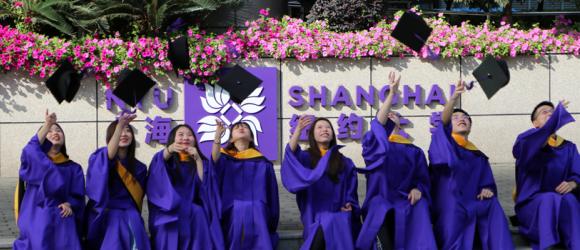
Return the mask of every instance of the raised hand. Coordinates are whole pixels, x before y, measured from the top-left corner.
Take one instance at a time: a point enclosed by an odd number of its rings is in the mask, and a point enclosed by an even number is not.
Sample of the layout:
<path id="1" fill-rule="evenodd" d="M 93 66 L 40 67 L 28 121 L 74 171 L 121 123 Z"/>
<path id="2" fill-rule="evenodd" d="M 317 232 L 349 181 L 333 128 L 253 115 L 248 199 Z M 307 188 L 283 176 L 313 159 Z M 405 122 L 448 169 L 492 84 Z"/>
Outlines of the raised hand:
<path id="1" fill-rule="evenodd" d="M 225 132 L 226 131 L 226 127 L 224 123 L 224 122 L 220 121 L 222 120 L 216 119 L 216 123 L 217 127 L 215 133 L 214 143 L 220 143 L 221 145 L 221 138 Z"/>
<path id="2" fill-rule="evenodd" d="M 390 86 L 390 92 L 388 93 L 394 93 L 392 94 L 399 93 L 399 87 L 401 76 L 400 74 L 397 78 L 397 74 L 394 72 L 390 72 L 388 77 Z"/>
<path id="3" fill-rule="evenodd" d="M 480 193 L 481 194 L 477 195 L 477 199 L 481 200 L 486 199 L 492 198 L 494 195 L 494 194 L 491 190 L 487 188 L 483 188 Z"/>
<path id="4" fill-rule="evenodd" d="M 456 87 L 455 91 L 452 96 L 453 99 L 457 99 L 462 94 L 466 92 L 466 85 L 465 81 L 461 80 L 459 80 Z"/>
<path id="5" fill-rule="evenodd" d="M 126 113 L 122 113 L 119 117 L 118 122 L 119 126 L 123 128 L 129 124 L 136 118 L 136 114 Z"/>
<path id="6" fill-rule="evenodd" d="M 567 109 L 570 102 L 564 99 L 562 99 L 559 103 L 566 109 Z"/>
<path id="7" fill-rule="evenodd" d="M 55 113 L 49 113 L 48 109 L 46 109 L 45 116 L 45 126 L 46 124 L 49 128 L 52 125 L 57 123 L 57 117 Z"/>
<path id="8" fill-rule="evenodd" d="M 296 128 L 295 133 L 299 133 L 305 128 L 309 126 L 312 122 L 312 120 L 310 116 L 307 115 L 303 115 L 299 117 L 298 123 Z"/>

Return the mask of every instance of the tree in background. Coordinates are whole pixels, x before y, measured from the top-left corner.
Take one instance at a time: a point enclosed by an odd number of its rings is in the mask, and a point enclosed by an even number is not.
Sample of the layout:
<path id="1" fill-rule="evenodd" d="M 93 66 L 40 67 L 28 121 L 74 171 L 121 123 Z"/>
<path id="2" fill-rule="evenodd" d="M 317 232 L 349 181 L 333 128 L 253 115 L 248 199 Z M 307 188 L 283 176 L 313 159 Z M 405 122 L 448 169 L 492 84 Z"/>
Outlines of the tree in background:
<path id="1" fill-rule="evenodd" d="M 383 0 L 317 0 L 310 11 L 307 17 L 308 21 L 322 20 L 326 21 L 330 29 L 341 32 L 359 30 L 365 29 L 370 27 L 380 20 L 383 7 Z"/>

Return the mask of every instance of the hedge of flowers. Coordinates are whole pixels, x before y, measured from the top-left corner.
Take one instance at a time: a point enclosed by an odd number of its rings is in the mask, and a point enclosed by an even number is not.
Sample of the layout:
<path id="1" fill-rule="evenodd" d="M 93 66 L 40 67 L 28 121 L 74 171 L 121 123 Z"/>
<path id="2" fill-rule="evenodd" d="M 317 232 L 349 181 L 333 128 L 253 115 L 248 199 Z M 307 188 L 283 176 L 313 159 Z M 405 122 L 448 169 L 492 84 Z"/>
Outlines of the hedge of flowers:
<path id="1" fill-rule="evenodd" d="M 368 30 L 340 33 L 329 31 L 324 22 L 309 23 L 285 16 L 281 20 L 268 17 L 268 10 L 260 10 L 261 18 L 257 20 L 246 23 L 247 28 L 239 31 L 230 30 L 223 34 L 217 35 L 209 34 L 194 28 L 188 30 L 191 60 L 191 70 L 179 71 L 180 75 L 197 83 L 207 82 L 214 83 L 218 69 L 238 59 L 252 60 L 264 57 L 270 57 L 278 59 L 295 58 L 300 61 L 313 60 L 320 58 L 353 58 L 372 57 L 386 59 L 396 56 L 415 56 L 425 59 L 434 57 L 445 58 L 473 55 L 479 59 L 489 54 L 502 57 L 522 55 L 531 55 L 540 56 L 546 53 L 580 54 L 580 32 L 568 31 L 561 27 L 570 24 L 564 19 L 560 20 L 554 28 L 550 29 L 533 28 L 528 30 L 522 30 L 505 23 L 496 28 L 488 23 L 478 26 L 465 22 L 458 26 L 452 26 L 440 15 L 425 19 L 434 30 L 426 45 L 420 53 L 413 52 L 395 40 L 390 34 L 402 13 L 398 13 L 392 21 L 382 21 Z M 172 71 L 172 66 L 167 57 L 167 40 L 160 38 L 136 38 L 131 41 L 124 41 L 117 36 L 103 39 L 88 37 L 71 40 L 52 38 L 32 33 L 23 33 L 14 28 L 4 26 L 0 26 L 0 68 L 4 71 L 19 70 L 44 78 L 51 74 L 58 66 L 61 60 L 68 59 L 81 70 L 93 73 L 98 80 L 106 83 L 114 81 L 120 71 L 125 68 L 139 68 L 149 74 L 166 74 Z"/>

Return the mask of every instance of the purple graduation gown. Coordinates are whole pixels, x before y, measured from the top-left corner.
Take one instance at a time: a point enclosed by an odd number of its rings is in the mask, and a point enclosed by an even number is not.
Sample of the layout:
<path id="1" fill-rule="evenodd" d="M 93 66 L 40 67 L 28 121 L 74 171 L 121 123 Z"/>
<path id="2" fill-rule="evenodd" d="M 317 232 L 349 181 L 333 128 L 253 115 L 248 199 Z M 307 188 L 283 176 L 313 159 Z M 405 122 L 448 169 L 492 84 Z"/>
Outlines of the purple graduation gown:
<path id="1" fill-rule="evenodd" d="M 217 163 L 209 162 L 214 167 L 221 196 L 222 212 L 221 222 L 226 248 L 234 250 L 267 249 L 276 249 L 278 241 L 277 227 L 279 218 L 279 202 L 277 181 L 272 163 L 263 156 L 249 159 L 237 159 L 224 153 L 222 153 Z"/>
<path id="2" fill-rule="evenodd" d="M 372 249 L 376 244 L 376 238 L 388 211 L 393 211 L 395 216 L 395 232 L 394 245 L 395 249 L 437 249 L 437 247 L 433 233 L 429 210 L 430 196 L 430 185 L 426 159 L 422 150 L 414 145 L 391 142 L 387 139 L 396 125 L 389 119 L 386 125 L 381 124 L 375 119 L 371 121 L 371 130 L 364 135 L 363 142 L 363 154 L 367 167 L 358 171 L 366 174 L 367 182 L 367 190 L 366 197 L 362 210 L 364 223 L 356 244 L 357 249 Z M 411 205 L 408 199 L 408 195 L 412 188 L 416 188 L 422 193 L 422 197 L 415 205 Z"/>
<path id="3" fill-rule="evenodd" d="M 224 247 L 219 218 L 220 207 L 217 186 L 208 160 L 203 160 L 203 181 L 199 179 L 195 165 L 177 161 L 173 157 L 166 161 L 163 157 L 163 151 L 159 151 L 153 158 L 149 168 L 149 175 L 147 179 L 147 194 L 149 206 L 149 227 L 151 235 L 153 249 L 166 250 L 191 250 L 196 249 L 200 250 L 223 249 Z"/>
<path id="4" fill-rule="evenodd" d="M 317 229 L 321 228 L 324 235 L 326 249 L 354 249 L 354 241 L 360 229 L 360 211 L 357 192 L 357 177 L 356 168 L 350 158 L 342 157 L 344 169 L 339 175 L 338 183 L 333 182 L 326 173 L 328 167 L 331 154 L 338 151 L 341 146 L 336 146 L 330 149 L 319 161 L 316 167 L 312 169 L 310 153 L 302 150 L 298 146 L 294 153 L 287 144 L 285 151 L 285 156 L 281 168 L 282 183 L 289 192 L 296 194 L 296 199 L 301 215 L 301 220 L 304 227 L 303 234 L 304 242 L 301 249 L 306 250 L 311 248 Z M 352 203 L 352 212 L 342 212 L 341 208 L 347 203 Z"/>
<path id="5" fill-rule="evenodd" d="M 105 147 L 99 149 L 90 156 L 87 174 L 87 186 L 86 190 L 89 200 L 87 206 L 88 214 L 86 223 L 87 229 L 87 248 L 92 249 L 132 249 L 135 247 L 140 250 L 146 250 L 150 249 L 149 241 L 140 212 L 137 208 L 132 198 L 115 170 L 117 159 L 109 160 L 108 157 L 107 148 Z M 145 191 L 147 169 L 144 164 L 137 160 L 135 162 L 135 172 L 133 176 Z M 122 161 L 123 166 L 127 166 L 126 162 Z"/>
<path id="6" fill-rule="evenodd" d="M 432 139 L 429 149 L 429 155 L 431 178 L 432 210 L 435 236 L 440 249 L 473 249 L 474 237 L 479 237 L 483 249 L 514 249 L 513 243 L 504 212 L 497 198 L 497 189 L 487 156 L 478 150 L 473 151 L 462 147 L 455 142 L 451 135 L 452 127 L 451 122 L 447 125 L 439 124 L 432 135 Z M 490 199 L 479 200 L 477 197 L 483 188 L 489 188 L 495 195 Z"/>
<path id="7" fill-rule="evenodd" d="M 47 140 L 41 145 L 35 134 L 22 151 L 19 176 L 26 184 L 26 190 L 21 204 L 18 222 L 20 234 L 13 244 L 13 248 L 17 250 L 24 249 L 34 250 L 39 249 L 53 250 L 61 249 L 74 250 L 81 249 L 80 236 L 84 206 L 84 199 L 85 187 L 83 171 L 80 165 L 70 160 L 56 165 L 46 154 L 53 145 Z M 74 215 L 62 219 L 58 205 L 65 202 L 70 202 Z"/>
<path id="8" fill-rule="evenodd" d="M 562 181 L 574 181 L 580 184 L 580 159 L 576 145 L 566 140 L 559 147 L 552 147 L 546 144 L 548 138 L 564 125 L 575 120 L 572 117 L 560 104 L 546 123 L 542 128 L 532 128 L 519 135 L 513 148 L 513 154 L 516 159 L 516 181 L 518 194 L 515 209 L 517 217 L 520 223 L 519 232 L 532 241 L 535 249 L 544 249 L 561 241 L 570 249 L 580 249 L 580 205 L 577 196 L 571 193 L 563 195 L 556 192 L 556 188 Z"/>

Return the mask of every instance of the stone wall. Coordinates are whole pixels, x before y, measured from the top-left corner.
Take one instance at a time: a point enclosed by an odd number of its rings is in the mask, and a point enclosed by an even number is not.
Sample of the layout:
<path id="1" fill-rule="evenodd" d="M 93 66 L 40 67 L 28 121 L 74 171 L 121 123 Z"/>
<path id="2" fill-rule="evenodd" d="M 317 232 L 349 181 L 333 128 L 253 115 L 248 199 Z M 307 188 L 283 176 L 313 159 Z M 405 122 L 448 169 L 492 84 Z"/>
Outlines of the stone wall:
<path id="1" fill-rule="evenodd" d="M 481 60 L 469 57 L 458 59 L 449 59 L 438 61 L 424 61 L 414 58 L 394 58 L 389 61 L 365 58 L 359 60 L 343 59 L 322 59 L 310 62 L 300 62 L 292 59 L 286 60 L 265 59 L 249 62 L 240 62 L 243 66 L 252 67 L 268 66 L 277 68 L 280 74 L 277 116 L 277 122 L 268 121 L 268 126 L 276 125 L 278 129 L 279 159 L 289 136 L 289 122 L 293 114 L 310 114 L 330 118 L 336 130 L 336 121 L 341 113 L 353 113 L 364 118 L 366 131 L 381 102 L 376 100 L 374 105 L 324 107 L 317 103 L 296 108 L 290 105 L 289 87 L 299 85 L 305 88 L 325 86 L 329 89 L 329 99 L 334 95 L 334 91 L 341 85 L 350 91 L 353 101 L 356 85 L 367 88 L 370 84 L 380 90 L 386 83 L 388 71 L 399 71 L 402 75 L 401 85 L 407 85 L 412 88 L 419 84 L 426 95 L 434 84 L 440 86 L 448 99 L 451 87 L 461 77 L 467 80 L 473 79 L 471 72 Z M 0 162 L 0 177 L 17 177 L 21 149 L 43 122 L 45 109 L 57 113 L 59 121 L 65 131 L 67 146 L 71 158 L 86 168 L 89 155 L 99 147 L 105 146 L 105 134 L 107 125 L 114 120 L 119 109 L 115 104 L 111 110 L 106 109 L 105 87 L 90 78 L 85 79 L 74 101 L 60 105 L 52 97 L 41 79 L 28 76 L 27 72 L 11 72 L 0 75 Z M 580 58 L 566 55 L 548 55 L 537 58 L 531 57 L 507 58 L 511 76 L 511 82 L 489 101 L 478 86 L 464 95 L 460 106 L 472 115 L 473 127 L 470 139 L 489 156 L 492 163 L 514 163 L 511 151 L 514 140 L 519 133 L 531 127 L 529 112 L 541 100 L 557 101 L 564 98 L 571 101 L 569 109 L 576 119 L 580 119 L 580 81 L 577 76 L 580 71 Z M 134 124 L 138 142 L 137 157 L 148 165 L 154 153 L 163 147 L 157 143 L 146 144 L 144 140 L 147 132 L 145 118 L 157 116 L 170 117 L 177 123 L 184 123 L 184 88 L 181 80 L 171 75 L 155 78 L 162 90 L 169 87 L 175 90 L 174 101 L 168 109 L 162 110 L 153 104 L 151 90 L 143 101 L 143 105 Z M 417 105 L 412 102 L 408 105 L 397 105 L 393 108 L 410 120 L 411 125 L 404 130 L 413 137 L 414 143 L 426 151 L 430 141 L 429 120 L 432 112 L 441 111 L 443 106 L 436 103 L 429 105 Z M 352 158 L 359 167 L 363 166 L 360 141 L 349 140 L 338 142 L 348 146 L 341 151 L 347 156 Z M 580 123 L 576 122 L 561 129 L 560 135 L 572 141 L 580 142 Z"/>

